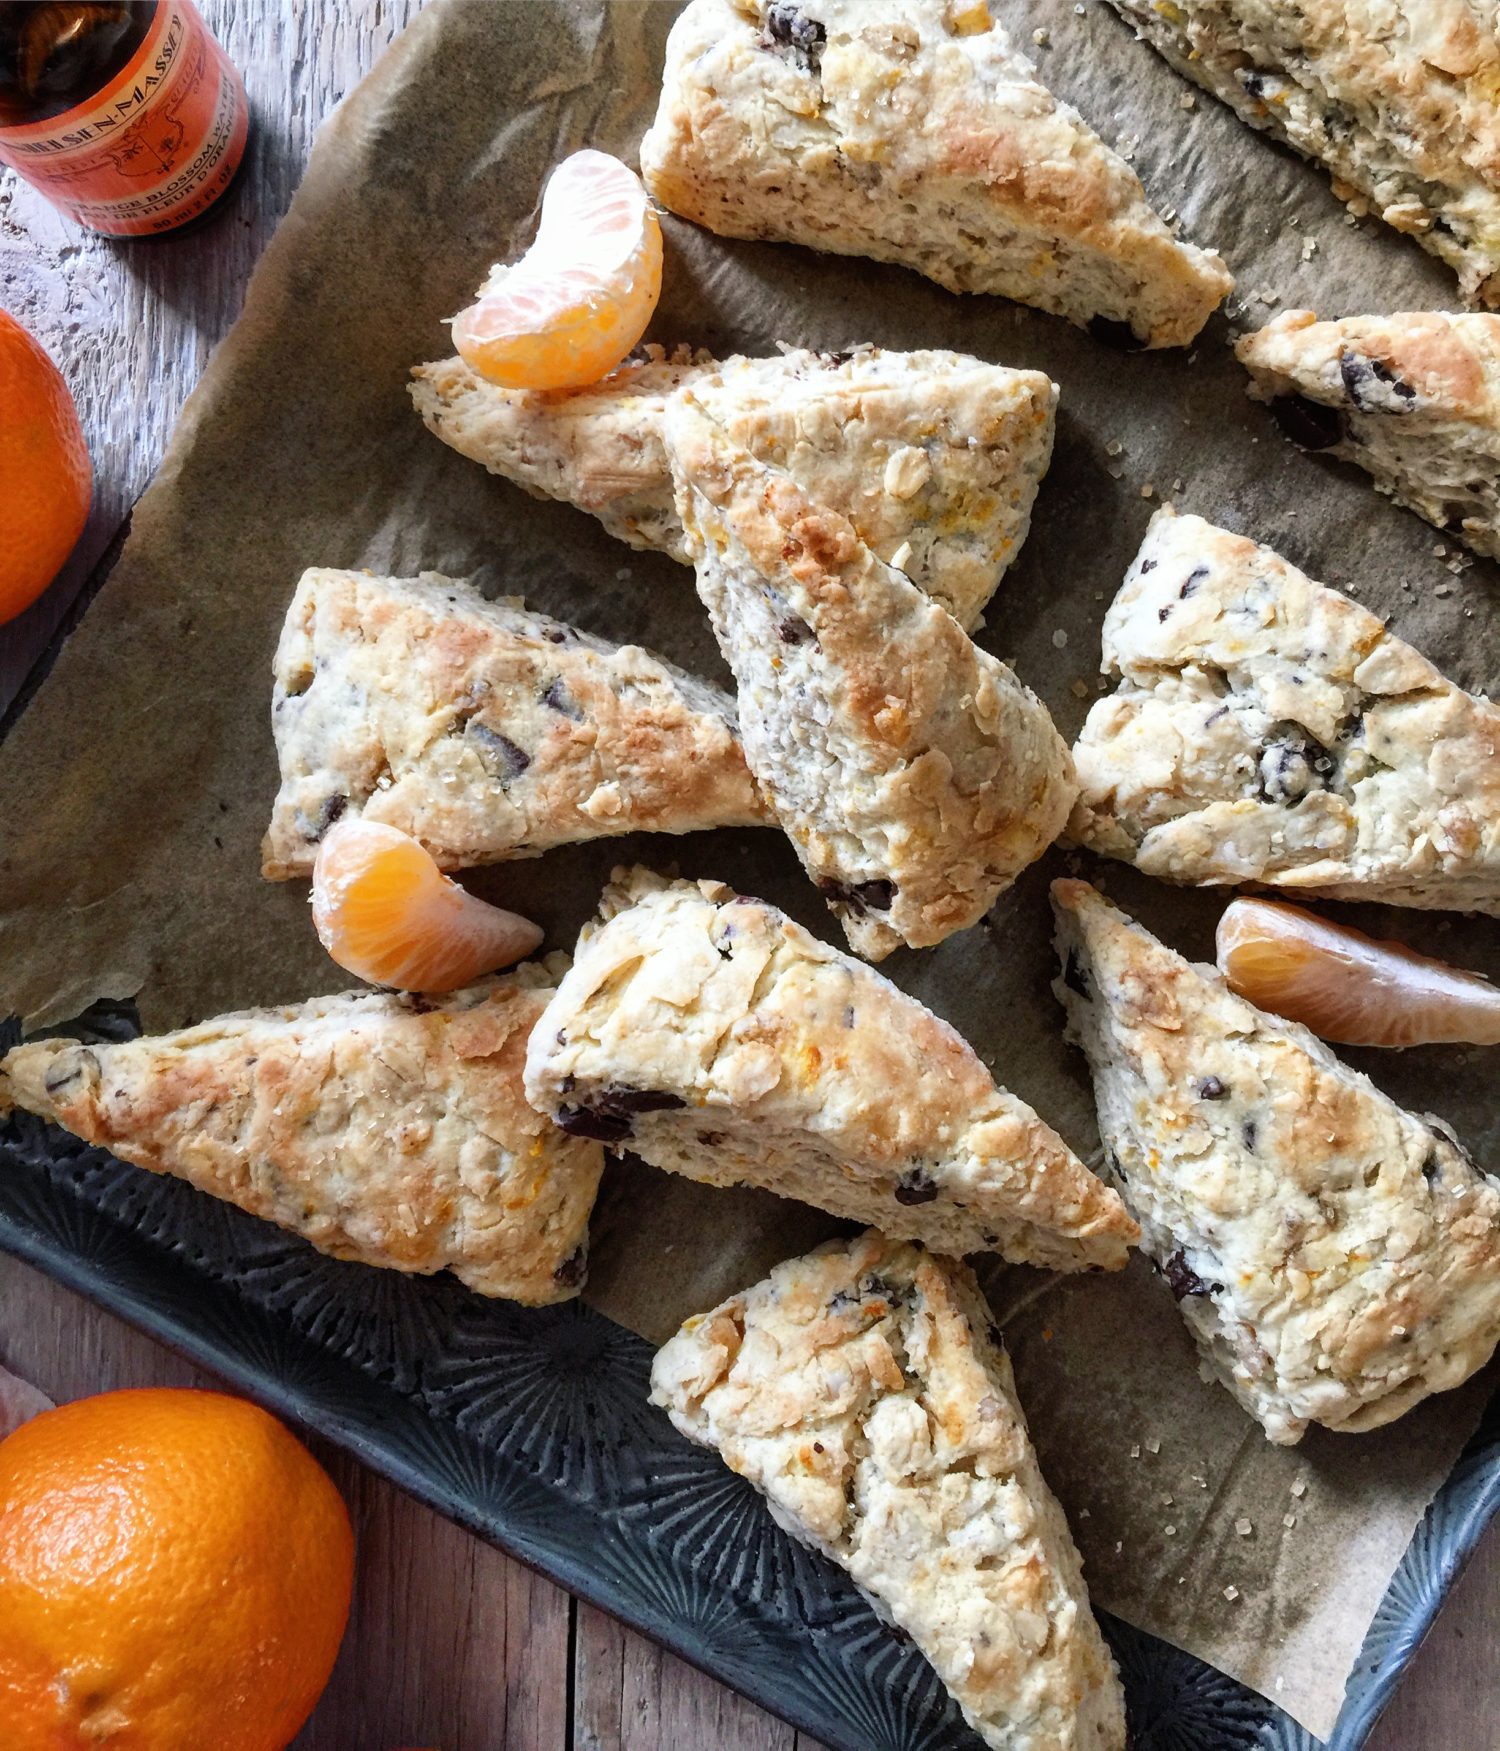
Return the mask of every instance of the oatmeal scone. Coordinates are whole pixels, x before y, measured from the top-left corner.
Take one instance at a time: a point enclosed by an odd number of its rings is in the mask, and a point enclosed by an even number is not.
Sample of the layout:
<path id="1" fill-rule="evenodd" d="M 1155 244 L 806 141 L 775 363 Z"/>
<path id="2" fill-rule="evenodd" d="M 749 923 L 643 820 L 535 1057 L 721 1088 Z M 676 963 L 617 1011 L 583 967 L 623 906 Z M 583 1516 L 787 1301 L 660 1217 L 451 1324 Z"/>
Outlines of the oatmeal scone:
<path id="1" fill-rule="evenodd" d="M 685 1324 L 654 1358 L 651 1398 L 687 1438 L 717 1450 L 729 1467 L 761 1491 L 781 1528 L 844 1568 L 880 1613 L 908 1633 L 956 1700 L 970 1726 L 994 1751 L 1125 1751 L 1125 1714 L 1118 1676 L 1090 1607 L 1081 1561 L 1060 1507 L 1040 1471 L 1003 1343 L 973 1275 L 964 1265 L 869 1232 L 782 1264 L 766 1279 Z"/>
<path id="2" fill-rule="evenodd" d="M 586 1273 L 587 1226 L 604 1160 L 599 1144 L 559 1132 L 528 1104 L 520 1081 L 528 1038 L 566 961 L 553 956 L 437 1000 L 363 990 L 294 1005 L 225 1015 L 175 1033 L 107 1045 L 48 1038 L 16 1047 L 0 1063 L 0 1114 L 14 1106 L 47 1118 L 129 1163 L 177 1178 L 292 1232 L 333 1257 L 415 1273 L 450 1272 L 481 1294 L 540 1305 L 576 1296 Z"/>
<path id="3" fill-rule="evenodd" d="M 1121 1267 L 1136 1231 L 1121 1204 L 1033 1111 L 998 1085 L 976 1053 L 955 1031 L 877 972 L 816 939 L 774 907 L 715 883 L 670 882 L 640 869 L 616 871 L 596 921 L 580 937 L 575 962 L 532 1035 L 525 1076 L 526 1095 L 561 1128 L 631 1150 L 655 1166 L 713 1185 L 752 1184 L 948 1252 L 997 1251 L 1012 1259 L 1066 1270 Z"/>
<path id="4" fill-rule="evenodd" d="M 1380 491 L 1482 554 L 1500 559 L 1500 315 L 1429 312 L 1357 316 L 1320 323 L 1312 311 L 1287 311 L 1264 328 L 1241 339 L 1234 350 L 1253 376 L 1253 393 L 1268 402 L 1281 427 L 1301 447 L 1348 459 L 1369 471 Z"/>
<path id="5" fill-rule="evenodd" d="M 1244 121 L 1329 168 L 1335 194 L 1357 214 L 1374 213 L 1455 269 L 1464 299 L 1490 307 L 1500 305 L 1500 46 L 1493 5 L 1477 0 L 1110 0 L 1174 68 L 1227 103 Z"/>
<path id="6" fill-rule="evenodd" d="M 724 236 L 785 241 L 906 265 L 954 292 L 998 293 L 1090 326 L 1112 344 L 1164 347 L 1189 343 L 1233 284 L 1217 255 L 1177 240 L 1149 204 L 1138 178 L 1073 109 L 1053 96 L 981 0 L 690 0 L 669 35 L 659 108 L 639 152 L 646 187 L 665 207 Z"/>
<path id="7" fill-rule="evenodd" d="M 1207 1375 L 1225 1385 L 1277 1444 L 1295 1444 L 1310 1422 L 1353 1433 L 1380 1427 L 1432 1394 L 1454 1388 L 1485 1364 L 1500 1338 L 1500 1181 L 1475 1166 L 1441 1122 L 1402 1110 L 1303 1026 L 1263 1012 L 1231 992 L 1214 968 L 1189 964 L 1081 882 L 1059 881 L 1052 886 L 1063 972 L 1054 989 L 1067 1011 L 1070 1036 L 1086 1053 L 1094 1082 L 1107 1176 L 1120 1188 L 1143 1230 L 1142 1246 L 1171 1290 L 1200 1350 Z"/>
<path id="8" fill-rule="evenodd" d="M 858 952 L 877 960 L 899 945 L 929 946 L 972 924 L 1061 831 L 1077 791 L 1070 756 L 1045 707 L 1002 663 L 976 647 L 955 619 L 863 544 L 847 519 L 810 499 L 784 471 L 754 460 L 684 388 L 667 408 L 666 437 L 678 489 L 678 508 L 696 559 L 698 588 L 738 687 L 740 727 L 746 758 L 788 836 Z"/>
<path id="9" fill-rule="evenodd" d="M 1500 708 L 1457 687 L 1373 614 L 1339 592 L 1315 583 L 1271 550 L 1193 517 L 1163 509 L 1155 518 L 1103 626 L 1103 665 L 1119 688 L 1092 706 L 1074 751 L 1082 793 L 1067 829 L 1073 840 L 1165 880 L 1196 884 L 1252 882 L 1338 898 L 1500 914 Z"/>
<path id="10" fill-rule="evenodd" d="M 1057 388 L 1043 373 L 1008 368 L 946 351 L 892 352 L 862 347 L 840 354 L 791 351 L 769 359 L 664 353 L 659 347 L 586 389 L 551 392 L 512 390 L 488 383 L 457 358 L 414 368 L 411 397 L 429 429 L 451 447 L 538 496 L 564 500 L 594 514 L 609 532 L 637 548 L 662 550 L 685 565 L 691 563 L 676 507 L 662 431 L 666 400 L 687 383 L 740 446 L 788 471 L 810 497 L 845 514 L 872 549 L 971 628 L 1025 539 L 1039 481 L 1051 460 Z"/>
<path id="11" fill-rule="evenodd" d="M 459 868 L 539 853 L 558 844 L 638 831 L 679 833 L 712 827 L 765 824 L 771 819 L 743 757 L 730 696 L 638 646 L 619 647 L 523 607 L 517 599 L 487 600 L 466 583 L 428 573 L 417 579 L 384 579 L 363 572 L 309 569 L 291 602 L 276 655 L 272 722 L 282 779 L 262 849 L 263 873 L 274 880 L 311 872 L 321 835 L 341 816 L 363 815 L 418 837 L 443 868 Z"/>

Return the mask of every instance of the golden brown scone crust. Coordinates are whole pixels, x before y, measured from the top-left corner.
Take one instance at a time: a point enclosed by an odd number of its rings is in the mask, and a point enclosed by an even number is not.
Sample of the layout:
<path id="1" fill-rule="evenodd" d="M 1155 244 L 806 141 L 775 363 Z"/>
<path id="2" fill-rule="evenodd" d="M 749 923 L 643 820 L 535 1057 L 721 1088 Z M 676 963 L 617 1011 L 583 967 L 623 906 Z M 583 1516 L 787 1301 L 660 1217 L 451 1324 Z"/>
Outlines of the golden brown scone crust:
<path id="1" fill-rule="evenodd" d="M 1092 707 L 1074 750 L 1082 790 L 1067 832 L 1096 852 L 1128 861 L 1159 879 L 1203 885 L 1252 882 L 1338 898 L 1500 914 L 1500 707 L 1459 688 L 1362 605 L 1310 579 L 1269 548 L 1167 507 L 1156 515 L 1103 626 L 1103 666 L 1119 687 Z"/>
<path id="2" fill-rule="evenodd" d="M 635 547 L 658 549 L 690 565 L 661 430 L 672 391 L 689 383 L 739 445 L 786 471 L 814 499 L 847 515 L 864 540 L 967 627 L 973 626 L 1026 537 L 1037 487 L 1051 457 L 1057 389 L 1043 373 L 1010 369 L 948 351 L 891 352 L 868 346 L 837 354 L 790 350 L 768 358 L 714 358 L 681 350 L 669 357 L 657 346 L 589 388 L 558 392 L 511 390 L 487 383 L 457 358 L 414 368 L 413 400 L 429 429 L 450 446 L 538 496 L 566 500 L 595 515 L 611 533 Z"/>
<path id="3" fill-rule="evenodd" d="M 687 1437 L 718 1450 L 728 1466 L 763 1491 L 778 1525 L 843 1566 L 876 1606 L 910 1635 L 958 1702 L 971 1727 L 996 1751 L 1125 1751 L 1125 1716 L 1118 1676 L 1089 1606 L 1081 1562 L 1061 1510 L 1038 1469 L 1004 1347 L 971 1271 L 959 1264 L 869 1232 L 780 1265 L 766 1280 L 688 1322 L 655 1358 L 652 1398 Z"/>
<path id="4" fill-rule="evenodd" d="M 998 293 L 1112 332 L 1124 326 L 1145 346 L 1187 345 L 1231 287 L 1231 278 L 1216 255 L 1178 241 L 1148 204 L 1137 176 L 1072 109 L 1050 93 L 980 0 L 691 0 L 670 32 L 658 113 L 641 146 L 641 169 L 649 191 L 669 209 L 723 235 L 786 241 L 910 266 L 953 291 Z"/>
<path id="5" fill-rule="evenodd" d="M 365 991 L 312 1000 L 304 1005 L 233 1013 L 172 1034 L 110 1045 L 49 1038 L 17 1047 L 0 1063 L 0 1110 L 12 1105 L 37 1113 L 130 1163 L 175 1177 L 299 1235 L 332 1257 L 422 1274 L 446 1269 L 481 1294 L 539 1305 L 576 1296 L 585 1278 L 588 1221 L 603 1163 L 598 1144 L 564 1135 L 539 1116 L 525 1099 L 521 1079 L 528 1036 L 566 962 L 556 956 L 548 967 L 532 963 L 439 1000 Z"/>
<path id="6" fill-rule="evenodd" d="M 1142 1245 L 1174 1292 L 1211 1375 L 1228 1387 L 1276 1443 L 1294 1444 L 1312 1421 L 1349 1433 L 1381 1427 L 1430 1394 L 1454 1388 L 1485 1364 L 1500 1338 L 1500 1182 L 1471 1162 L 1444 1127 L 1402 1110 L 1303 1027 L 1260 1011 L 1231 992 L 1214 969 L 1190 964 L 1118 911 L 1085 882 L 1053 884 L 1063 975 L 1053 987 L 1068 1013 L 1070 1036 L 1088 1053 L 1108 1173 L 1142 1224 Z"/>
<path id="7" fill-rule="evenodd" d="M 1010 1259 L 1058 1269 L 1121 1268 L 1137 1232 L 1121 1203 L 1032 1109 L 1006 1090 L 957 1032 L 873 969 L 818 940 L 774 907 L 713 883 L 673 882 L 640 869 L 617 871 L 601 902 L 601 921 L 584 929 L 572 967 L 533 1034 L 526 1070 L 527 1097 L 562 1126 L 629 1148 L 653 1165 L 711 1184 L 749 1183 L 950 1253 L 996 1250 Z"/>
<path id="8" fill-rule="evenodd" d="M 1270 134 L 1332 171 L 1334 192 L 1358 214 L 1373 212 L 1455 268 L 1466 301 L 1500 307 L 1500 36 L 1489 0 L 1110 0 L 1176 69 L 1225 101 L 1251 126 Z"/>
<path id="9" fill-rule="evenodd" d="M 730 697 L 638 646 L 617 647 L 505 599 L 488 601 L 466 583 L 432 574 L 406 580 L 315 568 L 305 572 L 287 615 L 276 657 L 273 719 L 282 779 L 263 847 L 263 873 L 273 880 L 310 872 L 321 836 L 336 818 L 359 814 L 411 833 L 448 869 L 538 854 L 557 844 L 636 831 L 679 833 L 711 827 L 766 824 L 769 817 L 743 758 Z"/>
<path id="10" fill-rule="evenodd" d="M 999 661 L 977 648 L 954 619 L 870 551 L 845 517 L 812 501 L 785 473 L 753 459 L 684 388 L 669 405 L 666 428 L 682 519 L 697 557 L 698 586 L 737 684 L 745 754 L 795 848 L 860 953 L 877 960 L 900 944 L 929 947 L 975 922 L 1061 831 L 1076 792 L 1072 763 L 1044 705 Z"/>
<path id="11" fill-rule="evenodd" d="M 1251 373 L 1255 394 L 1269 402 L 1283 428 L 1302 446 L 1352 461 L 1371 472 L 1378 489 L 1482 554 L 1500 559 L 1500 316 L 1477 313 L 1414 312 L 1388 316 L 1364 315 L 1320 323 L 1312 311 L 1294 310 L 1238 341 L 1235 352 Z"/>

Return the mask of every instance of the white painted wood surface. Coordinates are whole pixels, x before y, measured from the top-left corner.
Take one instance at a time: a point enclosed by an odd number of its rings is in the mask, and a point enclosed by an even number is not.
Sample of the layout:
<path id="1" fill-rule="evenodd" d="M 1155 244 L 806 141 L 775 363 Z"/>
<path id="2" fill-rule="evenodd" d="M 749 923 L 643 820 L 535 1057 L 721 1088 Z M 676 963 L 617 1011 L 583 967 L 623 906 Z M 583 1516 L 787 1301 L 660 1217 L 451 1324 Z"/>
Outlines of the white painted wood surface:
<path id="1" fill-rule="evenodd" d="M 0 707 L 2 711 L 157 466 L 178 411 L 240 308 L 251 268 L 291 199 L 318 124 L 416 9 L 419 0 L 289 0 L 282 6 L 198 0 L 202 11 L 245 77 L 253 112 L 254 138 L 244 174 L 217 219 L 191 235 L 122 245 L 78 231 L 8 173 L 0 172 L 0 303 L 43 341 L 74 389 L 94 462 L 96 487 L 89 527 L 71 563 L 42 601 L 0 633 Z M 423 1743 L 454 1751 L 563 1751 L 817 1751 L 808 1741 L 589 1607 L 582 1607 L 344 1458 L 320 1447 L 351 1504 L 361 1543 L 359 1599 L 335 1679 L 298 1746 L 315 1751 Z M 1474 1751 L 1500 1742 L 1495 1652 L 1500 1646 L 1500 1529 L 1493 1530 L 1372 1742 L 1369 1751 Z M 0 1357 L 61 1398 L 126 1384 L 189 1382 L 202 1377 L 160 1348 L 20 1265 L 0 1257 Z"/>

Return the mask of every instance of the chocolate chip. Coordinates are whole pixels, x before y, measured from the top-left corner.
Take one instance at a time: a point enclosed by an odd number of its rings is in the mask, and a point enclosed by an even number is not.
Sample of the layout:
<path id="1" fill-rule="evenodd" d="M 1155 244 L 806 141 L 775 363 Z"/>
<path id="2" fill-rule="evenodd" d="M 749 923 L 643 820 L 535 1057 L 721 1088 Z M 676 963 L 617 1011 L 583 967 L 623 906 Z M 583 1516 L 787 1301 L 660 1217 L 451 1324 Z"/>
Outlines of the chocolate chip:
<path id="1" fill-rule="evenodd" d="M 1200 564 L 1192 571 L 1184 581 L 1179 591 L 1179 599 L 1184 600 L 1195 594 L 1201 583 L 1210 576 L 1210 567 L 1205 564 Z"/>
<path id="2" fill-rule="evenodd" d="M 1213 1075 L 1204 1078 L 1199 1082 L 1197 1091 L 1200 1099 L 1216 1101 L 1225 1098 L 1227 1091 L 1226 1086 L 1219 1077 Z"/>
<path id="3" fill-rule="evenodd" d="M 1271 414 L 1286 436 L 1303 449 L 1311 451 L 1325 450 L 1341 443 L 1346 434 L 1346 420 L 1341 410 L 1323 405 L 1300 395 L 1274 397 L 1269 405 Z"/>
<path id="4" fill-rule="evenodd" d="M 1086 1001 L 1092 1001 L 1092 992 L 1077 950 L 1070 950 L 1065 961 L 1063 976 L 1064 985 Z"/>
<path id="5" fill-rule="evenodd" d="M 820 21 L 807 17 L 797 6 L 774 0 L 767 12 L 767 30 L 772 40 L 780 46 L 792 49 L 806 56 L 809 62 L 815 66 L 826 41 L 826 29 Z"/>
<path id="6" fill-rule="evenodd" d="M 1442 1176 L 1441 1160 L 1436 1150 L 1429 1152 L 1422 1165 L 1422 1173 L 1425 1180 L 1430 1184 L 1438 1182 Z"/>
<path id="7" fill-rule="evenodd" d="M 1221 1285 L 1206 1283 L 1187 1263 L 1183 1251 L 1179 1250 L 1169 1256 L 1159 1268 L 1174 1296 L 1179 1302 L 1190 1296 L 1210 1295 L 1220 1289 Z"/>
<path id="8" fill-rule="evenodd" d="M 1241 1126 L 1244 1147 L 1253 1153 L 1256 1147 L 1258 1133 L 1258 1127 L 1255 1119 L 1246 1119 Z"/>
<path id="9" fill-rule="evenodd" d="M 811 627 L 798 616 L 789 615 L 778 624 L 778 637 L 782 643 L 789 645 L 800 645 L 813 641 L 815 636 Z"/>
<path id="10" fill-rule="evenodd" d="M 585 1279 L 587 1270 L 586 1250 L 581 1246 L 556 1267 L 552 1278 L 562 1287 L 576 1287 L 581 1285 Z"/>
<path id="11" fill-rule="evenodd" d="M 1125 352 L 1140 351 L 1146 344 L 1129 323 L 1099 315 L 1090 318 L 1087 327 L 1088 331 L 1094 339 L 1115 350 Z"/>
<path id="12" fill-rule="evenodd" d="M 619 1142 L 630 1136 L 632 1129 L 632 1115 L 649 1111 L 679 1109 L 687 1104 L 683 1098 L 671 1092 L 614 1085 L 604 1089 L 586 1104 L 560 1108 L 554 1122 L 567 1133 L 606 1142 Z"/>
<path id="13" fill-rule="evenodd" d="M 587 1107 L 563 1106 L 554 1113 L 554 1122 L 559 1129 L 570 1135 L 607 1143 L 621 1142 L 631 1136 L 632 1126 L 629 1119 L 595 1111 Z"/>
<path id="14" fill-rule="evenodd" d="M 100 1067 L 97 1055 L 86 1047 L 66 1052 L 47 1071 L 43 1084 L 45 1093 L 55 1095 L 86 1075 L 97 1078 Z"/>
<path id="15" fill-rule="evenodd" d="M 531 757 L 508 737 L 477 721 L 469 721 L 466 734 L 475 745 L 482 764 L 491 775 L 506 783 L 520 776 L 531 765 Z"/>
<path id="16" fill-rule="evenodd" d="M 994 1347 L 1003 1351 L 1007 1347 L 1002 1329 L 992 1322 L 988 1327 L 988 1337 L 990 1342 Z"/>
<path id="17" fill-rule="evenodd" d="M 573 721 L 582 721 L 583 712 L 571 695 L 561 677 L 554 677 L 540 695 L 543 704 Z"/>
<path id="18" fill-rule="evenodd" d="M 543 635 L 547 641 L 559 645 L 566 643 L 569 636 L 568 629 L 557 627 L 547 630 Z"/>
<path id="19" fill-rule="evenodd" d="M 322 839 L 331 826 L 345 814 L 349 798 L 345 795 L 336 793 L 324 800 L 315 816 L 309 817 L 299 811 L 298 820 L 304 837 L 310 842 L 316 842 Z"/>
<path id="20" fill-rule="evenodd" d="M 1149 558 L 1141 562 L 1139 569 L 1141 575 L 1145 575 L 1156 568 L 1158 562 L 1153 558 Z"/>
<path id="21" fill-rule="evenodd" d="M 870 911 L 889 911 L 898 890 L 896 883 L 888 879 L 880 878 L 851 884 L 835 878 L 821 878 L 818 883 L 819 891 L 832 903 L 846 905 L 860 918 Z"/>
<path id="22" fill-rule="evenodd" d="M 1339 359 L 1340 374 L 1347 396 L 1356 409 L 1362 412 L 1401 413 L 1411 411 L 1415 401 L 1416 390 L 1378 360 L 1346 349 Z M 1390 392 L 1382 395 L 1381 388 Z"/>
<path id="23" fill-rule="evenodd" d="M 916 1206 L 926 1204 L 938 1199 L 940 1189 L 923 1169 L 918 1168 L 902 1175 L 894 1191 L 895 1202 L 904 1206 Z"/>
<path id="24" fill-rule="evenodd" d="M 853 1004 L 847 1004 L 843 1010 L 842 1023 L 845 1028 L 854 1028 L 856 1019 L 855 1010 Z"/>
<path id="25" fill-rule="evenodd" d="M 1299 802 L 1313 790 L 1326 788 L 1337 763 L 1328 749 L 1298 724 L 1286 721 L 1273 726 L 1259 762 L 1259 794 L 1262 800 L 1283 805 Z"/>

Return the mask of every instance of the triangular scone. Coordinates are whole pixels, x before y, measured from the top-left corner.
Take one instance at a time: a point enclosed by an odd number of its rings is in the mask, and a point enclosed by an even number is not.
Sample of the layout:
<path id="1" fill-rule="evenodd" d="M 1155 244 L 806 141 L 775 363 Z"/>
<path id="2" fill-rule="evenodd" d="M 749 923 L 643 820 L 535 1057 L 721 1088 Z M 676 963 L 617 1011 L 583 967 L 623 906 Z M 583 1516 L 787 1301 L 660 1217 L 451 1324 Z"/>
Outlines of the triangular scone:
<path id="1" fill-rule="evenodd" d="M 1428 1395 L 1455 1387 L 1484 1364 L 1500 1339 L 1500 1182 L 1474 1167 L 1443 1126 L 1403 1111 L 1302 1026 L 1260 1011 L 1231 992 L 1217 973 L 1174 954 L 1081 881 L 1053 884 L 1062 974 L 1055 987 L 1093 1076 L 1108 1177 L 1119 1186 L 1143 1230 L 1142 1246 L 1172 1289 L 1207 1366 L 1279 1444 L 1295 1443 L 1311 1422 L 1355 1433 L 1388 1423 Z"/>
<path id="2" fill-rule="evenodd" d="M 1219 257 L 1176 239 L 1147 201 L 1138 177 L 1071 108 L 1053 96 L 979 0 L 690 0 L 669 35 L 659 108 L 639 152 L 646 187 L 665 207 L 722 235 L 793 242 L 910 266 L 952 291 L 1001 294 L 1087 324 L 1116 345 L 1187 345 L 1232 286 Z"/>
<path id="3" fill-rule="evenodd" d="M 576 1296 L 585 1276 L 587 1225 L 604 1159 L 598 1144 L 561 1134 L 527 1103 L 520 1083 L 527 1039 L 565 962 L 557 956 L 547 965 L 530 964 L 439 1000 L 365 991 L 315 999 L 303 1005 L 230 1014 L 172 1034 L 110 1045 L 49 1038 L 15 1048 L 0 1064 L 0 1111 L 12 1105 L 40 1115 L 150 1171 L 170 1175 L 295 1233 L 331 1256 L 419 1274 L 447 1269 L 479 1293 L 540 1305 Z"/>
<path id="4" fill-rule="evenodd" d="M 428 428 L 450 446 L 538 496 L 564 500 L 594 514 L 610 533 L 638 548 L 655 548 L 690 564 L 661 433 L 666 399 L 687 383 L 739 445 L 785 469 L 812 498 L 845 514 L 873 549 L 971 628 L 1027 535 L 1035 492 L 1052 454 L 1057 389 L 1043 373 L 1003 368 L 953 351 L 890 352 L 863 347 L 841 354 L 792 351 L 770 358 L 666 356 L 659 347 L 586 389 L 558 392 L 511 390 L 487 383 L 458 358 L 414 368 L 411 395 Z"/>
<path id="5" fill-rule="evenodd" d="M 1239 340 L 1235 349 L 1282 428 L 1301 446 L 1353 461 L 1373 476 L 1378 489 L 1484 555 L 1500 558 L 1500 315 L 1423 312 L 1319 322 L 1312 311 L 1287 311 L 1266 327 Z"/>
<path id="6" fill-rule="evenodd" d="M 1074 751 L 1082 791 L 1067 832 L 1094 851 L 1123 859 L 1161 879 L 1193 884 L 1253 882 L 1340 898 L 1500 914 L 1500 707 L 1459 689 L 1371 613 L 1339 592 L 1315 583 L 1274 552 L 1196 518 L 1159 511 L 1103 626 L 1103 667 L 1120 682 L 1117 692 L 1093 705 Z"/>
<path id="7" fill-rule="evenodd" d="M 992 1249 L 1011 1259 L 1068 1270 L 1121 1267 L 1136 1230 L 1120 1203 L 1032 1110 L 997 1085 L 981 1060 L 954 1030 L 875 971 L 813 937 L 774 907 L 714 883 L 670 882 L 641 869 L 616 872 L 596 922 L 581 935 L 574 964 L 533 1033 L 526 1070 L 527 1097 L 563 1128 L 630 1149 L 654 1165 L 716 1186 L 749 1183 L 953 1254 Z"/>
<path id="8" fill-rule="evenodd" d="M 288 610 L 275 661 L 273 727 L 282 778 L 262 852 L 264 875 L 277 880 L 310 871 L 323 833 L 340 816 L 360 814 L 414 834 L 446 869 L 536 854 L 552 845 L 642 830 L 677 834 L 710 827 L 765 824 L 769 818 L 744 760 L 729 696 L 638 646 L 618 647 L 522 607 L 517 599 L 488 601 L 466 583 L 428 573 L 417 579 L 385 579 L 361 572 L 309 569 Z"/>
<path id="9" fill-rule="evenodd" d="M 732 1470 L 762 1491 L 779 1526 L 843 1567 L 878 1609 L 907 1632 L 958 1703 L 971 1728 L 996 1751 L 1125 1751 L 1124 1703 L 1116 1670 L 1091 1611 L 1080 1559 L 1060 1507 L 1039 1470 L 1003 1342 L 968 1268 L 869 1232 L 782 1264 L 765 1280 L 688 1322 L 654 1359 L 651 1396 L 686 1437 L 717 1450 Z"/>
<path id="10" fill-rule="evenodd" d="M 951 615 L 868 549 L 845 518 L 811 500 L 784 472 L 754 460 L 682 389 L 668 405 L 666 431 L 683 523 L 696 556 L 698 588 L 738 687 L 740 725 L 746 757 L 805 866 L 840 918 L 852 947 L 878 960 L 898 945 L 930 946 L 983 917 L 997 895 L 1058 836 L 1077 791 L 1068 751 L 1041 702 L 999 661 L 976 647 Z"/>
<path id="11" fill-rule="evenodd" d="M 1493 7 L 1476 0 L 1199 0 L 1110 0 L 1173 67 L 1228 104 L 1246 122 L 1330 169 L 1336 194 L 1357 214 L 1374 213 L 1455 269 L 1466 301 L 1500 306 L 1500 47 Z"/>

